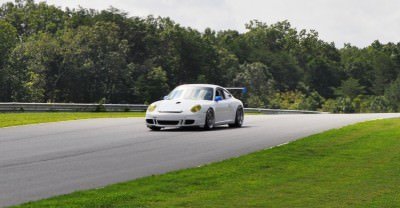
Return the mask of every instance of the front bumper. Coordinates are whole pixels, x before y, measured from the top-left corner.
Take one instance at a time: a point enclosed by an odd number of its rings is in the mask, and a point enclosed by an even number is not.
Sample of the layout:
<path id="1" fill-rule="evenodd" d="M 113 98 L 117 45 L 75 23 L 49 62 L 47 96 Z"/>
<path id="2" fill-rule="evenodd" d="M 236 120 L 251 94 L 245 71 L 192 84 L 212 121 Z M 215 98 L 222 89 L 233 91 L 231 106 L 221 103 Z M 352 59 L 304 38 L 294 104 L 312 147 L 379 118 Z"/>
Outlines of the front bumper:
<path id="1" fill-rule="evenodd" d="M 204 126 L 205 122 L 205 113 L 201 112 L 195 113 L 161 113 L 157 112 L 151 113 L 147 112 L 146 115 L 146 119 L 145 121 L 147 126 L 149 127 L 153 126 L 158 127 L 181 127 L 200 126 Z"/>

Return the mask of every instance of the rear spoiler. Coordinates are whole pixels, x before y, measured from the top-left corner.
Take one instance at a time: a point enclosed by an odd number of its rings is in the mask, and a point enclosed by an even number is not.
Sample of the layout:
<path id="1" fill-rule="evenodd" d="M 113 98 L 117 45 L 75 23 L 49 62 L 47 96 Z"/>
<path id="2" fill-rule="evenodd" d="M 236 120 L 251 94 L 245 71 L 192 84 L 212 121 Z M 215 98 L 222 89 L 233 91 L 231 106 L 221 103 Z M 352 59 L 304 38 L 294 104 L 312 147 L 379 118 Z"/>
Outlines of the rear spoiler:
<path id="1" fill-rule="evenodd" d="M 224 89 L 231 90 L 241 90 L 243 94 L 246 94 L 247 92 L 247 88 L 245 87 L 227 87 Z"/>

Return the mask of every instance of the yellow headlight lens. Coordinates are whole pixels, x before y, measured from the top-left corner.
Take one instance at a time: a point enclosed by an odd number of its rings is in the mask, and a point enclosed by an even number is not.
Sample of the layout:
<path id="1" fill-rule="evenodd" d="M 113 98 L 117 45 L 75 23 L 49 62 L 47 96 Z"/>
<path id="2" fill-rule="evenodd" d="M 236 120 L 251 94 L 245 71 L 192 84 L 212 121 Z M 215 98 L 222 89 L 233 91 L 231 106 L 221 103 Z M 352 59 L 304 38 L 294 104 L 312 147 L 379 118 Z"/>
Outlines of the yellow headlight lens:
<path id="1" fill-rule="evenodd" d="M 151 104 L 148 108 L 147 111 L 149 112 L 153 112 L 156 108 L 157 106 L 155 104 Z"/>
<path id="2" fill-rule="evenodd" d="M 201 105 L 195 105 L 197 106 L 193 106 L 191 109 L 191 112 L 195 113 L 201 110 Z"/>

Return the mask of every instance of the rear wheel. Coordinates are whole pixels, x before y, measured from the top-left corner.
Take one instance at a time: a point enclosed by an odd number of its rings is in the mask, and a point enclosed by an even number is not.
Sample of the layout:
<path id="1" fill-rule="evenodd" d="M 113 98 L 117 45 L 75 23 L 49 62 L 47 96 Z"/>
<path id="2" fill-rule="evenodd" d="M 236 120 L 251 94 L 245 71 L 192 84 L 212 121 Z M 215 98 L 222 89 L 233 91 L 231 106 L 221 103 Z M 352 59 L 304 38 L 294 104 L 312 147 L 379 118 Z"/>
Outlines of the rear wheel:
<path id="1" fill-rule="evenodd" d="M 149 126 L 147 127 L 153 131 L 160 131 L 161 129 L 161 127 L 151 126 Z"/>
<path id="2" fill-rule="evenodd" d="M 234 127 L 238 128 L 242 126 L 244 118 L 244 112 L 242 107 L 238 107 L 237 112 L 236 110 L 235 123 L 231 124 L 229 124 L 229 127 Z"/>
<path id="3" fill-rule="evenodd" d="M 207 113 L 206 111 L 206 115 L 204 129 L 209 130 L 213 128 L 214 128 L 215 123 L 215 119 L 214 112 L 212 109 L 208 109 Z"/>

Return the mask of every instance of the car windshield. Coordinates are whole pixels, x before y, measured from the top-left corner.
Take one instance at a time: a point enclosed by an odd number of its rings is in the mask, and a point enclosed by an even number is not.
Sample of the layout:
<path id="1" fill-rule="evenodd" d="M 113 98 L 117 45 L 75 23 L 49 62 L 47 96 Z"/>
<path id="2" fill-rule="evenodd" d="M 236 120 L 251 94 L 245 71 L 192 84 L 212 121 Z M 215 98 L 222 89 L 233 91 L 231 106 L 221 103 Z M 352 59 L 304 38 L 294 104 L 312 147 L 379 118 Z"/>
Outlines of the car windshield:
<path id="1" fill-rule="evenodd" d="M 199 100 L 212 100 L 213 98 L 213 89 L 214 88 L 206 87 L 205 87 L 183 86 L 185 87 L 179 87 L 175 89 L 168 95 L 167 99 L 169 100 L 180 99 Z"/>

